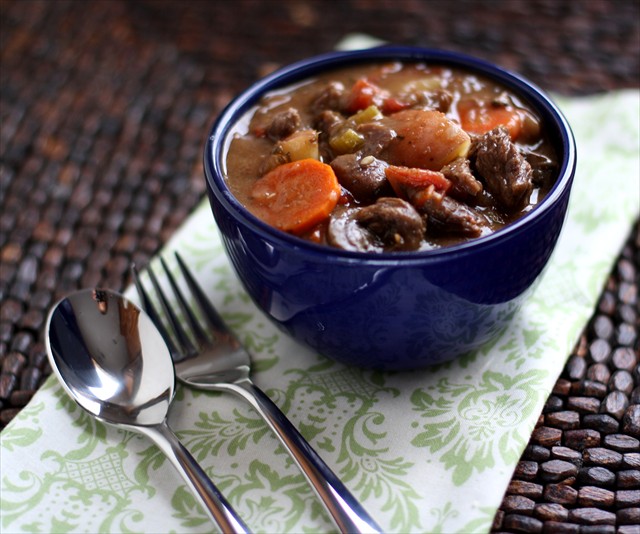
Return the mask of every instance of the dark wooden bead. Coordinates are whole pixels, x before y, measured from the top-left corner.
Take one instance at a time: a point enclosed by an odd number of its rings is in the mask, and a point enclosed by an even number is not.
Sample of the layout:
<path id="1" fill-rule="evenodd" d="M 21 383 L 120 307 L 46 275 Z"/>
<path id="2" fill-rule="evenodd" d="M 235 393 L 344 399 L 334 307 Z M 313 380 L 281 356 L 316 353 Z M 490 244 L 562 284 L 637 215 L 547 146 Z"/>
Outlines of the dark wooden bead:
<path id="1" fill-rule="evenodd" d="M 587 363 L 585 359 L 576 355 L 572 355 L 568 360 L 565 367 L 565 372 L 568 379 L 574 381 L 578 381 L 583 379 L 586 373 L 587 367 Z"/>
<path id="2" fill-rule="evenodd" d="M 12 406 L 19 407 L 25 406 L 30 401 L 34 394 L 36 390 L 27 390 L 19 389 L 13 391 L 10 396 L 9 400 Z"/>
<path id="3" fill-rule="evenodd" d="M 526 480 L 530 480 L 535 478 L 538 472 L 538 463 L 531 461 L 519 461 L 515 468 L 515 472 L 514 477 L 521 478 Z"/>
<path id="4" fill-rule="evenodd" d="M 616 478 L 615 473 L 603 467 L 598 466 L 594 467 L 586 467 L 579 470 L 579 479 L 582 484 L 599 486 L 600 487 L 614 487 Z"/>
<path id="5" fill-rule="evenodd" d="M 640 470 L 636 469 L 637 470 L 622 470 L 617 473 L 617 484 L 619 488 L 626 489 L 631 489 L 640 488 Z"/>
<path id="6" fill-rule="evenodd" d="M 523 452 L 522 459 L 527 460 L 532 460 L 538 462 L 546 461 L 550 458 L 551 454 L 550 449 L 534 444 L 528 444 Z"/>
<path id="7" fill-rule="evenodd" d="M 618 327 L 616 331 L 616 338 L 617 344 L 622 346 L 629 347 L 633 347 L 636 341 L 637 337 L 637 332 L 633 325 L 628 323 L 622 322 Z"/>
<path id="8" fill-rule="evenodd" d="M 11 344 L 11 350 L 19 352 L 24 354 L 28 354 L 29 348 L 33 345 L 34 341 L 34 337 L 31 333 L 26 331 L 22 331 L 17 333 L 14 338 Z"/>
<path id="9" fill-rule="evenodd" d="M 598 310 L 602 313 L 610 316 L 615 313 L 617 303 L 617 299 L 614 293 L 610 290 L 605 290 L 602 295 L 599 302 L 598 306 Z"/>
<path id="10" fill-rule="evenodd" d="M 621 423 L 610 415 L 602 413 L 604 414 L 588 414 L 583 417 L 583 427 L 593 429 L 603 434 L 609 434 L 618 432 Z"/>
<path id="11" fill-rule="evenodd" d="M 563 378 L 559 378 L 553 388 L 552 393 L 555 395 L 560 395 L 564 396 L 570 394 L 572 382 L 568 380 Z"/>
<path id="12" fill-rule="evenodd" d="M 540 475 L 542 479 L 546 481 L 556 482 L 578 474 L 578 467 L 573 463 L 561 460 L 551 460 L 540 464 Z"/>
<path id="13" fill-rule="evenodd" d="M 564 406 L 564 400 L 556 395 L 550 395 L 545 403 L 543 409 L 543 413 L 551 413 L 557 411 L 562 410 Z"/>
<path id="14" fill-rule="evenodd" d="M 491 528 L 491 531 L 495 533 L 501 531 L 502 529 L 503 521 L 505 513 L 500 508 L 496 513 L 493 520 Z"/>
<path id="15" fill-rule="evenodd" d="M 534 429 L 532 434 L 531 441 L 540 445 L 544 447 L 551 447 L 555 445 L 560 445 L 562 437 L 562 432 L 561 430 L 545 426 L 539 426 Z"/>
<path id="16" fill-rule="evenodd" d="M 640 440 L 631 436 L 623 434 L 611 434 L 604 437 L 604 441 L 603 444 L 607 447 L 623 453 L 630 452 L 636 452 L 640 450 Z"/>
<path id="17" fill-rule="evenodd" d="M 618 370 L 613 373 L 609 382 L 609 388 L 613 390 L 617 390 L 623 393 L 627 396 L 629 396 L 633 390 L 635 385 L 633 376 L 629 371 L 625 370 Z"/>
<path id="18" fill-rule="evenodd" d="M 610 379 L 611 373 L 607 365 L 603 363 L 595 363 L 589 367 L 586 375 L 588 380 L 586 380 L 580 383 L 581 391 L 577 392 L 589 396 L 594 396 L 602 399 L 607 394 L 607 385 Z"/>
<path id="19" fill-rule="evenodd" d="M 574 411 L 558 411 L 546 415 L 545 420 L 545 424 L 562 429 L 572 429 L 580 427 L 580 417 L 578 413 Z"/>
<path id="20" fill-rule="evenodd" d="M 621 420 L 629 403 L 627 396 L 620 391 L 612 391 L 603 401 L 600 409 L 602 413 L 607 413 L 618 420 Z"/>
<path id="21" fill-rule="evenodd" d="M 542 533 L 543 523 L 539 520 L 529 516 L 516 514 L 506 514 L 503 521 L 503 527 L 508 531 L 513 531 L 529 533 Z"/>
<path id="22" fill-rule="evenodd" d="M 598 338 L 604 339 L 609 341 L 613 337 L 614 331 L 614 325 L 611 319 L 608 315 L 600 314 L 593 319 L 591 325 L 591 329 L 593 333 Z"/>
<path id="23" fill-rule="evenodd" d="M 27 390 L 36 390 L 40 385 L 42 378 L 42 370 L 36 367 L 27 367 L 22 373 L 20 377 L 20 389 Z"/>
<path id="24" fill-rule="evenodd" d="M 20 412 L 20 408 L 8 408 L 8 407 L 1 410 L 0 413 L 0 424 L 6 425 Z"/>
<path id="25" fill-rule="evenodd" d="M 623 257 L 618 261 L 617 268 L 617 273 L 621 280 L 632 283 L 635 281 L 636 271 L 634 264 L 628 259 Z"/>
<path id="26" fill-rule="evenodd" d="M 615 316 L 619 320 L 625 323 L 632 325 L 637 324 L 638 314 L 632 305 L 622 304 L 617 307 Z"/>
<path id="27" fill-rule="evenodd" d="M 569 430 L 564 433 L 564 444 L 569 447 L 578 450 L 583 450 L 587 448 L 599 446 L 601 441 L 600 433 L 591 429 L 579 429 L 575 430 Z"/>
<path id="28" fill-rule="evenodd" d="M 576 410 L 580 413 L 584 414 L 593 413 L 597 413 L 600 409 L 600 402 L 598 399 L 590 397 L 570 397 L 567 401 L 567 408 L 570 408 Z"/>
<path id="29" fill-rule="evenodd" d="M 634 404 L 627 407 L 622 419 L 622 429 L 624 433 L 636 438 L 640 438 L 640 404 Z"/>
<path id="30" fill-rule="evenodd" d="M 507 494 L 518 495 L 536 500 L 542 496 L 544 487 L 539 484 L 531 482 L 514 479 L 512 479 L 507 489 Z"/>
<path id="31" fill-rule="evenodd" d="M 616 517 L 614 513 L 596 508 L 577 508 L 569 511 L 569 519 L 577 523 L 587 525 L 615 525 Z"/>
<path id="32" fill-rule="evenodd" d="M 544 500 L 551 502 L 566 505 L 572 505 L 577 502 L 578 492 L 577 490 L 570 486 L 562 484 L 548 484 L 544 490 Z"/>
<path id="33" fill-rule="evenodd" d="M 617 508 L 621 508 L 636 507 L 640 506 L 640 490 L 620 490 L 616 492 L 616 500 L 615 504 Z"/>
<path id="34" fill-rule="evenodd" d="M 601 525 L 603 524 L 596 524 L 594 525 L 582 525 L 580 528 L 580 534 L 616 534 L 616 529 L 615 524 Z"/>
<path id="35" fill-rule="evenodd" d="M 514 513 L 527 515 L 531 515 L 535 506 L 535 501 L 529 498 L 519 495 L 506 495 L 502 503 L 501 509 L 505 511 L 506 514 Z"/>
<path id="36" fill-rule="evenodd" d="M 638 295 L 637 288 L 636 284 L 624 281 L 619 284 L 618 298 L 621 302 L 631 305 L 637 302 Z"/>
<path id="37" fill-rule="evenodd" d="M 543 521 L 552 521 L 563 522 L 568 519 L 568 510 L 560 504 L 556 503 L 540 503 L 535 505 L 534 512 L 534 516 Z"/>
<path id="38" fill-rule="evenodd" d="M 6 373 L 0 373 L 0 399 L 4 400 L 8 400 L 11 394 L 14 389 L 17 382 L 17 378 L 14 374 Z"/>
<path id="39" fill-rule="evenodd" d="M 616 517 L 618 525 L 634 525 L 640 529 L 640 507 L 631 507 L 627 508 L 621 509 L 616 512 Z"/>
<path id="40" fill-rule="evenodd" d="M 543 532 L 545 534 L 580 534 L 580 525 L 555 521 L 547 521 L 544 523 Z"/>
<path id="41" fill-rule="evenodd" d="M 616 468 L 623 464 L 623 455 L 619 452 L 600 447 L 591 448 L 585 449 L 582 456 L 585 464 L 611 468 Z"/>
<path id="42" fill-rule="evenodd" d="M 612 364 L 618 369 L 623 369 L 632 372 L 634 368 L 637 364 L 637 359 L 633 351 L 630 347 L 619 347 L 613 352 L 612 357 Z"/>
<path id="43" fill-rule="evenodd" d="M 562 460 L 573 464 L 579 467 L 583 464 L 583 455 L 579 452 L 573 449 L 567 447 L 561 446 L 556 446 L 551 449 L 551 456 L 555 459 Z"/>
<path id="44" fill-rule="evenodd" d="M 629 452 L 631 453 L 626 453 L 622 455 L 622 462 L 621 467 L 625 469 L 633 469 L 635 468 L 640 469 L 640 452 Z"/>
<path id="45" fill-rule="evenodd" d="M 611 346 L 606 340 L 602 339 L 596 339 L 590 344 L 589 349 L 589 355 L 591 359 L 594 363 L 605 363 L 610 358 L 611 354 Z"/>
<path id="46" fill-rule="evenodd" d="M 584 507 L 593 507 L 610 508 L 615 503 L 615 493 L 612 491 L 598 487 L 592 486 L 583 486 L 578 491 L 578 505 Z"/>
<path id="47" fill-rule="evenodd" d="M 1 373 L 9 373 L 14 375 L 18 375 L 22 370 L 24 366 L 28 359 L 22 354 L 18 352 L 11 352 L 2 360 Z"/>

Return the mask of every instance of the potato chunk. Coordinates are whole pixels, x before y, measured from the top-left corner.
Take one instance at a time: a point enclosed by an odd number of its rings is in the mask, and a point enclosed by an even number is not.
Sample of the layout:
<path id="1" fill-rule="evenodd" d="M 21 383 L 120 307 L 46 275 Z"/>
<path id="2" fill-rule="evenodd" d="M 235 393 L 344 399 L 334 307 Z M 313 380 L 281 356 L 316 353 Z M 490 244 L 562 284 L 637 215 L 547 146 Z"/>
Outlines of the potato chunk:
<path id="1" fill-rule="evenodd" d="M 395 131 L 398 136 L 387 146 L 387 155 L 389 163 L 396 165 L 421 168 L 438 171 L 445 165 L 457 158 L 467 156 L 470 144 L 470 137 L 458 124 L 450 120 L 441 112 L 430 110 L 409 109 L 394 114 L 385 118 L 382 122 Z"/>

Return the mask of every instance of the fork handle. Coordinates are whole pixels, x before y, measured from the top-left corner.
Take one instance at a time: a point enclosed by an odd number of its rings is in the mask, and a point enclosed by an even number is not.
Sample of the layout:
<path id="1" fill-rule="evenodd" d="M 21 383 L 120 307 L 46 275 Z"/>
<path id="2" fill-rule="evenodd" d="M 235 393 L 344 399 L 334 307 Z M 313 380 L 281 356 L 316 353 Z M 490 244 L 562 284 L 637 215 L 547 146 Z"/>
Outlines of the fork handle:
<path id="1" fill-rule="evenodd" d="M 245 534 L 251 532 L 194 458 L 182 444 L 165 421 L 157 426 L 137 427 L 135 428 L 149 437 L 169 459 L 182 476 L 209 516 L 217 525 L 222 533 Z"/>
<path id="2" fill-rule="evenodd" d="M 361 505 L 272 400 L 249 379 L 229 384 L 216 384 L 216 389 L 225 390 L 236 393 L 248 401 L 265 420 L 295 461 L 342 533 L 381 533 L 381 529 Z"/>

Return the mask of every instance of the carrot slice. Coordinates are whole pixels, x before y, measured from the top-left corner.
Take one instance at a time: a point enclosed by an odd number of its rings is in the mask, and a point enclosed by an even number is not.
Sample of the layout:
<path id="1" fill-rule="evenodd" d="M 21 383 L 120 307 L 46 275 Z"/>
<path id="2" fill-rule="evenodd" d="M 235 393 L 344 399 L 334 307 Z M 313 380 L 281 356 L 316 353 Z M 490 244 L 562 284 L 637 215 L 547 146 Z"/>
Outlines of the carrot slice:
<path id="1" fill-rule="evenodd" d="M 269 224 L 284 231 L 299 235 L 309 230 L 329 216 L 340 198 L 341 189 L 334 172 L 330 166 L 314 159 L 303 159 L 278 166 L 258 180 L 252 188 L 253 210 L 256 215 Z"/>
<path id="2" fill-rule="evenodd" d="M 478 134 L 483 134 L 499 126 L 506 127 L 510 135 L 511 139 L 515 141 L 519 136 L 523 127 L 522 118 L 518 110 L 510 106 L 505 106 L 501 105 L 495 106 L 490 104 L 477 102 L 473 100 L 463 100 L 458 103 L 457 107 L 462 129 L 469 133 Z"/>
<path id="3" fill-rule="evenodd" d="M 426 189 L 431 186 L 435 188 L 438 192 L 443 193 L 447 191 L 452 184 L 441 172 L 418 168 L 391 165 L 386 168 L 385 173 L 387 179 L 395 192 L 399 197 L 412 202 L 418 192 Z"/>

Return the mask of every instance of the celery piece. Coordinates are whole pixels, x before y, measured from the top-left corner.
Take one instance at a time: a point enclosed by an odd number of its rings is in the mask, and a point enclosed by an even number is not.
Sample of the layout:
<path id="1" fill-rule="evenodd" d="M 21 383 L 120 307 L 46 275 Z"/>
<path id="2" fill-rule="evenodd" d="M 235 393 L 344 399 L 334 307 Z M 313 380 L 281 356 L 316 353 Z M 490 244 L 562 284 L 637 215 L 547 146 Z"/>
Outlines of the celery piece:
<path id="1" fill-rule="evenodd" d="M 374 105 L 370 105 L 370 106 L 364 109 L 359 111 L 348 119 L 357 125 L 361 124 L 382 118 L 383 116 L 378 107 Z"/>
<path id="2" fill-rule="evenodd" d="M 348 128 L 329 139 L 329 143 L 331 147 L 336 153 L 343 154 L 355 152 L 360 147 L 364 141 L 364 137 L 351 128 Z"/>

